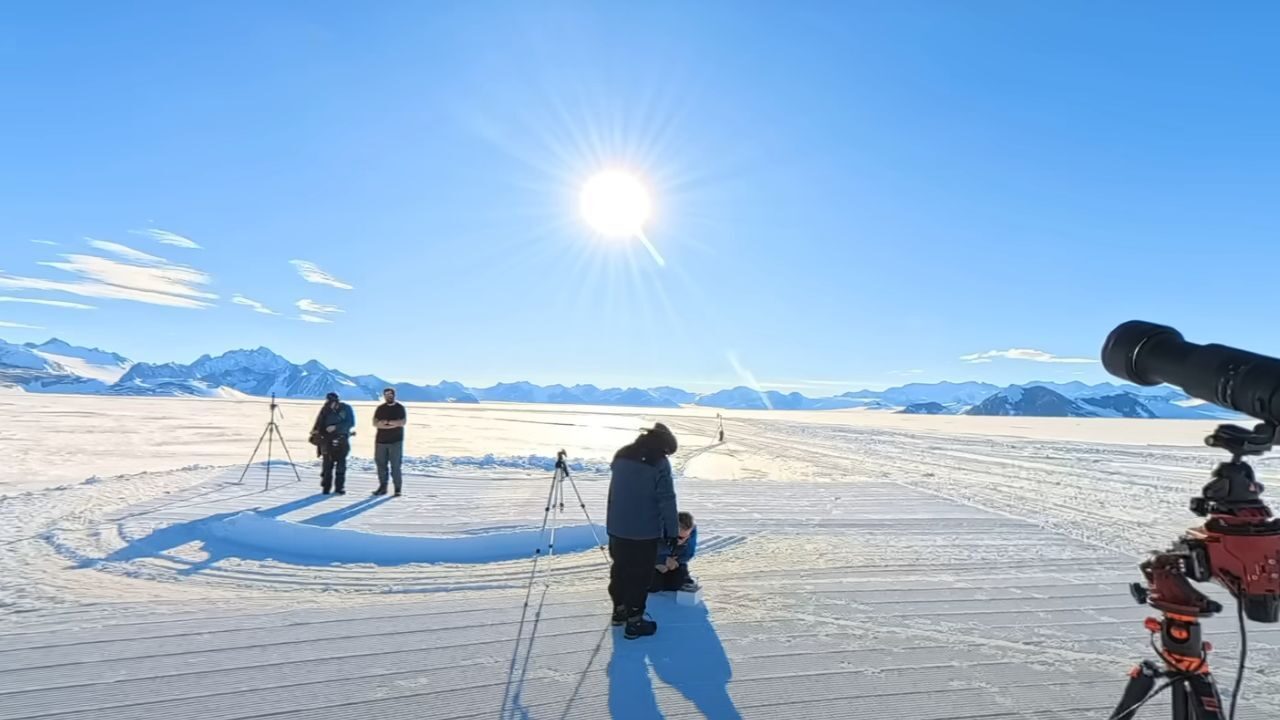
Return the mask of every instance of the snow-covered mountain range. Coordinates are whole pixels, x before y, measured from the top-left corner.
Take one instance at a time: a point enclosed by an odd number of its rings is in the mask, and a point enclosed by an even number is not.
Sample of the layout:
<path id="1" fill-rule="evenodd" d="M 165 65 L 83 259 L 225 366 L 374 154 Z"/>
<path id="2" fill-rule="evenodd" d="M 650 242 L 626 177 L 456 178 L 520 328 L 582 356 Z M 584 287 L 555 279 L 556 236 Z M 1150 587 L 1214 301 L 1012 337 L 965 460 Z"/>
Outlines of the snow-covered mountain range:
<path id="1" fill-rule="evenodd" d="M 500 383 L 489 388 L 475 389 L 471 391 L 479 400 L 487 402 L 541 403 L 564 404 L 619 405 L 645 407 L 679 407 L 682 403 L 677 398 L 682 397 L 671 388 L 648 390 L 633 388 L 616 388 L 600 389 L 593 385 L 577 385 L 570 387 L 561 385 L 541 386 L 524 381 L 512 383 Z"/>
<path id="2" fill-rule="evenodd" d="M 41 344 L 12 344 L 0 340 L 0 386 L 15 386 L 31 392 L 160 396 L 234 397 L 253 396 L 318 399 L 332 391 L 347 399 L 378 399 L 384 387 L 395 387 L 401 400 L 416 402 L 510 402 L 674 408 L 684 405 L 747 410 L 874 410 L 921 414 L 1010 415 L 1076 417 L 1181 418 L 1238 418 L 1234 413 L 1190 398 L 1174 387 L 1140 387 L 1132 385 L 1036 382 L 1004 388 L 979 382 L 913 383 L 880 391 L 862 390 L 831 397 L 810 398 L 802 394 L 738 387 L 701 395 L 673 387 L 601 389 L 593 385 L 542 386 L 527 382 L 502 383 L 486 388 L 470 388 L 455 382 L 421 385 L 391 382 L 374 375 L 350 375 L 313 360 L 297 365 L 267 348 L 230 351 L 217 356 L 204 355 L 191 363 L 135 363 L 115 353 L 53 339 Z"/>
<path id="3" fill-rule="evenodd" d="M 1068 383 L 1064 384 L 1038 382 L 1000 388 L 977 404 L 926 402 L 914 403 L 905 407 L 901 412 L 916 414 L 955 414 L 997 416 L 1082 417 L 1193 419 L 1239 419 L 1239 415 L 1214 405 L 1189 398 L 1185 393 L 1170 387 L 1142 387 L 1130 385 Z"/>

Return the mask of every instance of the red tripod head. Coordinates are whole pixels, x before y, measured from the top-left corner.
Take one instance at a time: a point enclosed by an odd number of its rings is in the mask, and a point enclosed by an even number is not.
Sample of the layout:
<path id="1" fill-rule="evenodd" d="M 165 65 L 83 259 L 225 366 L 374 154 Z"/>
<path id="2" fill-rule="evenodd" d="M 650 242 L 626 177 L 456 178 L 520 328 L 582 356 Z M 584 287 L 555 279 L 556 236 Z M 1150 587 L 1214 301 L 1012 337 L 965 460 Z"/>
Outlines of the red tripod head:
<path id="1" fill-rule="evenodd" d="M 1245 615 L 1256 622 L 1273 623 L 1280 621 L 1280 522 L 1270 516 L 1270 511 L 1264 507 L 1258 515 L 1251 517 L 1213 516 L 1201 527 L 1187 532 L 1187 544 L 1200 550 L 1191 557 L 1205 559 L 1204 567 L 1190 566 L 1187 574 L 1196 581 L 1214 580 L 1244 604 Z"/>
<path id="2" fill-rule="evenodd" d="M 1276 439 L 1276 425 L 1264 424 L 1251 431 L 1225 424 L 1206 440 L 1207 444 L 1231 451 L 1233 460 L 1219 465 L 1200 496 L 1191 500 L 1191 511 L 1209 519 L 1201 526 L 1190 529 L 1170 550 L 1157 554 L 1141 566 L 1149 585 L 1133 587 L 1136 598 L 1170 614 L 1194 617 L 1219 613 L 1222 607 L 1191 586 L 1187 579 L 1203 582 L 1214 581 L 1228 590 L 1243 605 L 1246 616 L 1257 622 L 1270 623 L 1280 622 L 1280 523 L 1259 496 L 1265 490 L 1243 458 L 1268 451 Z"/>

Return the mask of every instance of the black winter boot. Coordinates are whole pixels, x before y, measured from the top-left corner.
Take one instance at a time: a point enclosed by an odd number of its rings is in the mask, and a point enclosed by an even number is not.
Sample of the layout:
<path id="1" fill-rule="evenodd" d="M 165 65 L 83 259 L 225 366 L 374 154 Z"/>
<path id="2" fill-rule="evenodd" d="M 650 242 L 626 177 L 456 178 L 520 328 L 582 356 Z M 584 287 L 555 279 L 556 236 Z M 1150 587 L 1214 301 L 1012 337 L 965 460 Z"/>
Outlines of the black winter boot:
<path id="1" fill-rule="evenodd" d="M 636 639 L 642 637 L 655 635 L 657 628 L 657 624 L 654 620 L 647 619 L 642 615 L 637 615 L 627 619 L 624 631 L 624 639 Z"/>

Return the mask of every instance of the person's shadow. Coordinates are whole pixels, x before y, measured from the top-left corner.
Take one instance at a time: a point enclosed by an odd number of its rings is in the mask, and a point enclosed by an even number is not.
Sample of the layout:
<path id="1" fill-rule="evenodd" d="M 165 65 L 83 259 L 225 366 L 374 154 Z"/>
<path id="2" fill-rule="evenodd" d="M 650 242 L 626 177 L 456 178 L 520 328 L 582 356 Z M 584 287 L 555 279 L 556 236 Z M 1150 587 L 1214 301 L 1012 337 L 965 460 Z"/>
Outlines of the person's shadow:
<path id="1" fill-rule="evenodd" d="M 740 715 L 728 691 L 732 668 L 705 605 L 683 606 L 676 604 L 671 597 L 650 596 L 650 611 L 660 626 L 655 636 L 626 641 L 620 629 L 615 632 L 612 657 L 608 666 L 610 716 L 615 720 L 647 720 L 664 717 L 658 706 L 649 669 L 650 665 L 658 679 L 680 692 L 709 720 L 740 719 Z"/>
<path id="2" fill-rule="evenodd" d="M 178 574 L 189 575 L 198 573 L 216 564 L 224 558 L 238 556 L 253 559 L 270 559 L 265 556 L 257 556 L 251 552 L 239 552 L 209 534 L 208 527 L 234 517 L 244 511 L 233 511 L 203 517 L 160 527 L 143 537 L 131 540 L 128 544 L 101 558 L 84 558 L 76 567 L 89 568 L 105 563 L 127 562 L 145 558 L 164 558 L 187 565 Z M 253 508 L 256 513 L 274 519 L 326 500 L 327 496 L 315 494 L 269 508 Z M 201 542 L 208 556 L 205 560 L 192 563 L 170 554 L 172 550 L 193 542 Z"/>
<path id="3" fill-rule="evenodd" d="M 349 505 L 301 521 L 301 523 L 320 527 L 334 527 L 343 522 L 375 508 L 389 500 L 390 496 L 368 496 Z"/>

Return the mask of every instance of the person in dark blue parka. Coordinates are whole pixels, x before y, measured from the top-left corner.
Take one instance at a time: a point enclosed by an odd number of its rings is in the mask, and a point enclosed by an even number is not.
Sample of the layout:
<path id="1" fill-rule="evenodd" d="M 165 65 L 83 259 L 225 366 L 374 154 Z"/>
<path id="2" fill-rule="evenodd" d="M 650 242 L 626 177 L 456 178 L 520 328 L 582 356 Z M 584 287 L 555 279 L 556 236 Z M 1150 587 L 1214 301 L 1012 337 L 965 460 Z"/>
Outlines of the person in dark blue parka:
<path id="1" fill-rule="evenodd" d="M 311 440 L 322 457 L 321 484 L 322 492 L 327 495 L 332 491 L 338 495 L 345 495 L 346 464 L 350 449 L 350 436 L 355 425 L 355 413 L 349 404 L 341 402 L 337 393 L 331 392 L 326 395 L 326 402 L 317 415 L 311 433 Z"/>
<path id="2" fill-rule="evenodd" d="M 676 452 L 678 444 L 674 435 L 665 425 L 658 423 L 617 452 L 611 465 L 611 478 L 608 497 L 607 528 L 612 565 L 609 592 L 613 605 L 613 625 L 625 625 L 624 638 L 629 639 L 655 634 L 658 624 L 645 617 L 648 590 L 659 545 L 674 547 L 678 541 L 677 505 L 669 456 Z"/>

